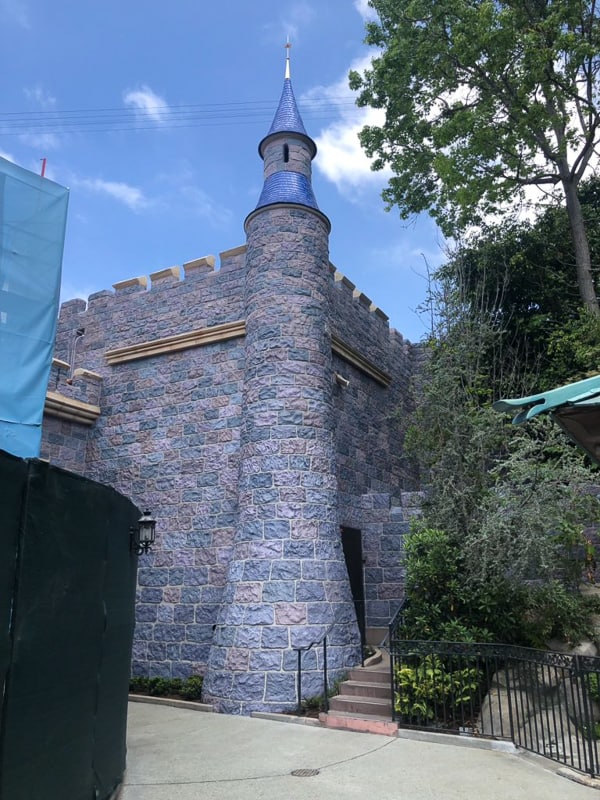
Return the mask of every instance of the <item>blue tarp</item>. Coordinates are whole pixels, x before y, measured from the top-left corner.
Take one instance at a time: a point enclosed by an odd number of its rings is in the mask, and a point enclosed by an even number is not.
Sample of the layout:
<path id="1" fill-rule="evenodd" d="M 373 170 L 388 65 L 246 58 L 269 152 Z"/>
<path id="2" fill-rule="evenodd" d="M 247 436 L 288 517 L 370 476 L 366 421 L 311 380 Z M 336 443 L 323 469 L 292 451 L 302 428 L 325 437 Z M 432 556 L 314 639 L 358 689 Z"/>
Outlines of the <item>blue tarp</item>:
<path id="1" fill-rule="evenodd" d="M 42 418 L 51 365 L 59 304 L 60 283 L 69 190 L 1 158 L 0 159 L 0 448 L 20 457 L 38 457 L 40 452 Z"/>

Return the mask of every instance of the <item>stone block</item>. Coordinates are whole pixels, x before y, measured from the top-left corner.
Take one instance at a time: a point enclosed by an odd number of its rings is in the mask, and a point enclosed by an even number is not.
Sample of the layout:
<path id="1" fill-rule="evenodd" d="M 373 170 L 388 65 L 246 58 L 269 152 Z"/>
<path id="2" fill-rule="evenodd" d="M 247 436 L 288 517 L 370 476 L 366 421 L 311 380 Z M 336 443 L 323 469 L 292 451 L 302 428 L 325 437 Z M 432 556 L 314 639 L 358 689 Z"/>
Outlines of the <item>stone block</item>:
<path id="1" fill-rule="evenodd" d="M 249 665 L 249 670 L 253 672 L 270 671 L 278 671 L 281 669 L 282 661 L 282 654 L 278 651 L 259 651 L 250 654 Z"/>
<path id="2" fill-rule="evenodd" d="M 259 700 L 264 697 L 265 677 L 263 673 L 247 673 L 245 674 L 234 674 L 233 679 L 233 683 L 230 695 L 233 700 L 246 701 L 250 699 L 255 700 Z"/>
<path id="3" fill-rule="evenodd" d="M 261 644 L 263 649 L 287 649 L 290 645 L 290 639 L 288 629 L 287 627 L 276 627 L 272 627 L 264 628 L 262 634 L 262 640 Z"/>
<path id="4" fill-rule="evenodd" d="M 266 674 L 266 684 L 265 699 L 268 701 L 286 701 L 291 703 L 296 701 L 296 683 L 294 674 L 285 673 L 271 673 Z"/>
<path id="5" fill-rule="evenodd" d="M 320 581 L 309 581 L 301 580 L 296 583 L 296 594 L 294 599 L 297 601 L 320 601 L 326 599 L 324 584 Z"/>
<path id="6" fill-rule="evenodd" d="M 271 606 L 267 606 L 262 604 L 250 604 L 245 607 L 244 616 L 244 624 L 249 625 L 272 625 L 274 622 L 274 610 Z"/>
<path id="7" fill-rule="evenodd" d="M 307 608 L 305 603 L 282 603 L 275 606 L 275 623 L 278 625 L 300 625 L 307 623 Z"/>
<path id="8" fill-rule="evenodd" d="M 271 580 L 263 584 L 262 600 L 264 603 L 285 602 L 291 602 L 295 600 L 296 585 L 294 581 L 279 581 Z"/>
<path id="9" fill-rule="evenodd" d="M 184 625 L 179 624 L 157 623 L 154 627 L 154 641 L 173 642 L 182 642 L 185 638 L 185 633 L 186 629 Z"/>

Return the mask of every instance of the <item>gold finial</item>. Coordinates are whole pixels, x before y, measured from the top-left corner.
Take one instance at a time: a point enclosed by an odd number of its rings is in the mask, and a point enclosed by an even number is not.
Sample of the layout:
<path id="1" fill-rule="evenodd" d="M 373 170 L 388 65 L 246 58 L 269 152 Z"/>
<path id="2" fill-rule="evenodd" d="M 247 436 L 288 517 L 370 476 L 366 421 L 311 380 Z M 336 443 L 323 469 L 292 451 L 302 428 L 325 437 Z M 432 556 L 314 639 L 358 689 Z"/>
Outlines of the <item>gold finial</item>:
<path id="1" fill-rule="evenodd" d="M 290 65 L 290 50 L 292 45 L 289 40 L 289 34 L 285 45 L 286 51 L 286 61 L 285 78 L 289 80 L 291 76 Z"/>

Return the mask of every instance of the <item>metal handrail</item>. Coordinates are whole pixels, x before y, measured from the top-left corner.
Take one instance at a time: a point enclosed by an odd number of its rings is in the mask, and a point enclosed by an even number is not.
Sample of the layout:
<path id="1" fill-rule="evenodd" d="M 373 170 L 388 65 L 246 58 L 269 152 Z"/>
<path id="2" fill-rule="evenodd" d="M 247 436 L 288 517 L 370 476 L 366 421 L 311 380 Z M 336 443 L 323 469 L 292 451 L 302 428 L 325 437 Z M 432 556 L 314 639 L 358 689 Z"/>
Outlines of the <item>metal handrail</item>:
<path id="1" fill-rule="evenodd" d="M 325 712 L 327 713 L 329 709 L 328 694 L 327 648 L 327 636 L 336 624 L 338 624 L 338 620 L 334 619 L 327 628 L 321 638 L 314 641 L 308 645 L 298 648 L 293 648 L 297 653 L 298 658 L 297 679 L 297 713 L 301 713 L 302 705 L 302 653 L 307 652 L 314 647 L 323 644 L 323 677 L 324 689 L 323 693 Z"/>

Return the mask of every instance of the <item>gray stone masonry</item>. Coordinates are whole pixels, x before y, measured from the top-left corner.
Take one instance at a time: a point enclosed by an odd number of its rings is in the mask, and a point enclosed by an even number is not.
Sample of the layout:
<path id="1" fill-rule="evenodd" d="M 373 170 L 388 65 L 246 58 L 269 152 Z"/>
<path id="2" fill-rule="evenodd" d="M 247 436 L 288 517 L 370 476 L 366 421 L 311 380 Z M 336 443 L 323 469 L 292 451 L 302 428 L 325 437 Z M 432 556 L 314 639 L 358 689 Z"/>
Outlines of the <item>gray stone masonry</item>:
<path id="1" fill-rule="evenodd" d="M 413 466 L 402 454 L 407 414 L 412 408 L 412 384 L 419 367 L 419 350 L 389 328 L 387 316 L 328 262 L 329 220 L 316 209 L 310 181 L 314 145 L 307 136 L 284 127 L 298 115 L 280 113 L 277 131 L 262 140 L 267 201 L 246 220 L 247 244 L 221 254 L 219 270 L 214 257 L 208 256 L 117 283 L 113 288 L 62 305 L 43 430 L 42 457 L 118 489 L 157 517 L 157 543 L 152 553 L 140 559 L 133 664 L 134 674 L 169 677 L 205 674 L 205 698 L 231 714 L 290 708 L 296 704 L 297 651 L 328 634 L 330 675 L 333 679 L 360 660 L 358 629 L 339 529 L 345 526 L 361 530 L 367 627 L 385 627 L 403 594 L 402 549 L 411 514 L 418 513 L 418 487 Z M 304 653 L 304 695 L 322 691 L 322 647 Z"/>
<path id="2" fill-rule="evenodd" d="M 61 466 L 112 485 L 157 515 L 158 539 L 154 553 L 140 559 L 137 616 L 133 667 L 135 674 L 174 677 L 206 672 L 212 651 L 208 685 L 226 710 L 286 707 L 295 701 L 296 646 L 318 636 L 337 614 L 340 624 L 335 664 L 340 670 L 357 658 L 355 630 L 337 532 L 339 524 L 359 528 L 363 533 L 367 626 L 383 627 L 402 598 L 401 542 L 413 510 L 407 503 L 416 480 L 402 454 L 402 416 L 395 409 L 408 407 L 416 350 L 333 276 L 322 256 L 310 291 L 302 290 L 303 268 L 278 258 L 282 242 L 254 251 L 252 258 L 281 263 L 282 276 L 276 286 L 258 265 L 250 282 L 246 278 L 246 247 L 222 255 L 219 271 L 205 258 L 191 263 L 182 280 L 175 276 L 92 295 L 88 302 L 70 301 L 61 308 L 55 355 L 70 366 L 53 369 L 49 391 L 100 407 L 100 417 L 91 425 L 45 415 L 42 456 Z M 106 351 L 238 320 L 246 320 L 247 336 L 112 365 L 106 363 Z M 384 388 L 355 365 L 331 353 L 331 332 L 390 374 L 391 384 Z M 321 649 L 305 654 L 306 695 L 320 692 Z M 250 301 L 260 293 L 270 301 L 283 280 L 288 299 L 253 318 Z M 290 253 L 301 254 L 305 239 L 291 230 Z M 296 299 L 302 303 L 301 324 L 287 319 Z M 102 376 L 100 382 L 72 376 L 79 367 Z M 318 216 L 312 216 L 314 242 L 324 235 Z M 346 389 L 333 382 L 336 370 L 351 381 Z M 330 331 L 324 311 L 330 307 Z M 286 209 L 291 229 L 295 217 Z"/>
<path id="3" fill-rule="evenodd" d="M 341 667 L 357 658 L 354 626 L 337 532 L 339 524 L 362 530 L 367 626 L 383 627 L 402 597 L 402 541 L 410 515 L 415 478 L 402 454 L 402 409 L 410 406 L 410 385 L 418 350 L 388 327 L 386 319 L 366 307 L 347 284 L 335 280 L 324 256 L 318 259 L 319 276 L 310 292 L 302 292 L 303 270 L 278 259 L 282 241 L 259 250 L 264 264 L 279 260 L 288 293 L 303 303 L 302 324 L 288 321 L 290 299 L 253 318 L 250 300 L 258 292 L 270 299 L 278 286 L 257 266 L 253 282 L 246 279 L 246 247 L 222 255 L 219 271 L 207 258 L 190 262 L 182 279 L 172 274 L 146 287 L 141 283 L 62 304 L 55 355 L 70 366 L 52 369 L 50 392 L 100 406 L 100 418 L 92 425 L 45 415 L 42 456 L 61 466 L 112 485 L 157 515 L 158 540 L 155 552 L 140 559 L 137 616 L 133 667 L 135 674 L 174 677 L 206 672 L 212 647 L 217 680 L 236 689 L 222 707 L 250 711 L 250 706 L 285 707 L 295 700 L 294 673 L 297 664 L 293 646 L 319 635 L 335 613 L 341 621 L 337 664 Z M 247 336 L 113 365 L 106 363 L 106 351 L 238 320 L 246 320 Z M 331 353 L 330 332 L 391 375 L 391 384 L 384 388 L 355 365 Z M 305 654 L 307 695 L 320 692 L 321 649 Z M 72 376 L 79 367 L 102 376 L 99 382 Z M 292 231 L 291 253 L 302 253 L 305 239 Z M 261 700 L 239 701 L 248 682 Z M 312 216 L 314 242 L 323 236 L 318 216 Z M 333 382 L 334 371 L 351 381 L 346 389 Z M 331 329 L 322 313 L 329 307 Z"/>
<path id="4" fill-rule="evenodd" d="M 294 707 L 296 658 L 294 650 L 321 640 L 331 624 L 329 665 L 333 678 L 360 660 L 359 639 L 338 528 L 334 428 L 332 401 L 333 380 L 329 316 L 327 223 L 319 215 L 303 209 L 273 207 L 251 218 L 247 226 L 248 242 L 246 281 L 246 343 L 239 493 L 239 518 L 226 589 L 211 651 L 204 698 L 233 713 Z M 316 664 L 307 663 L 303 679 L 307 696 L 320 693 L 323 678 Z"/>

